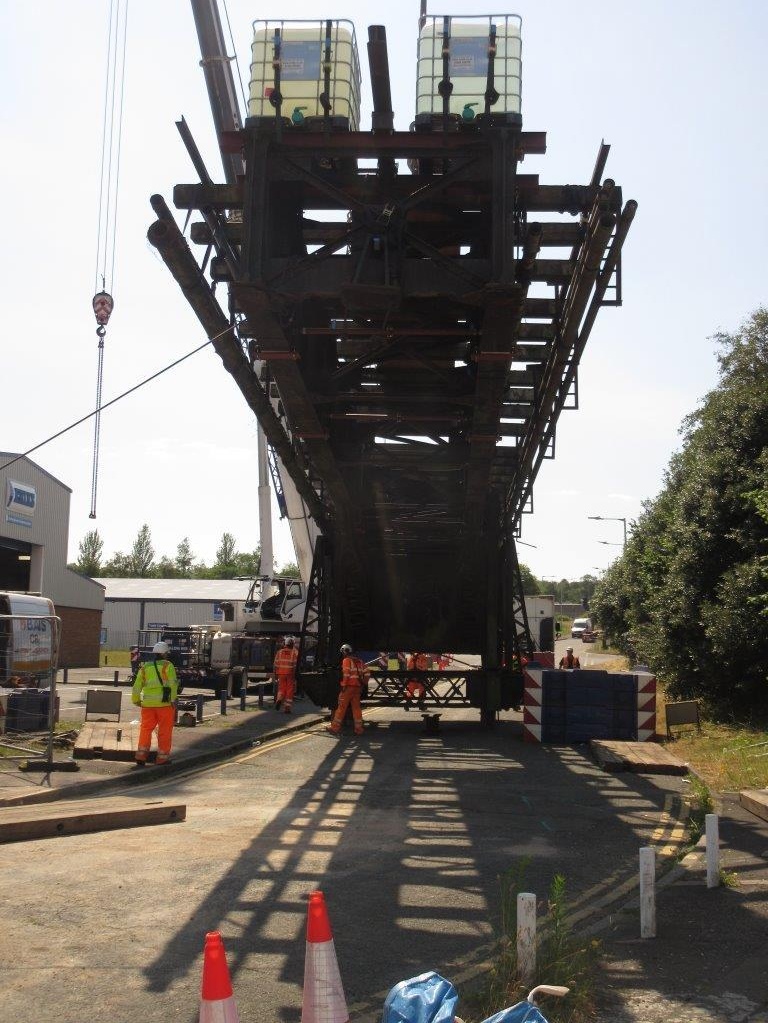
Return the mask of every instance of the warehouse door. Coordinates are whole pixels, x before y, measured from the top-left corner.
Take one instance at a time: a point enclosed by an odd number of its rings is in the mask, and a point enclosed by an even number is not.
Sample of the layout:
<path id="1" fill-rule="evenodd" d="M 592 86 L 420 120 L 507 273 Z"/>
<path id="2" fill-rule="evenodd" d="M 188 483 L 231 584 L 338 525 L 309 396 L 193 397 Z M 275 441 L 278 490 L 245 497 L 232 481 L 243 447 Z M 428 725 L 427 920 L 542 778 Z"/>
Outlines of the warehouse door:
<path id="1" fill-rule="evenodd" d="M 24 592 L 30 590 L 31 545 L 7 538 L 0 538 L 0 590 L 20 591 Z"/>

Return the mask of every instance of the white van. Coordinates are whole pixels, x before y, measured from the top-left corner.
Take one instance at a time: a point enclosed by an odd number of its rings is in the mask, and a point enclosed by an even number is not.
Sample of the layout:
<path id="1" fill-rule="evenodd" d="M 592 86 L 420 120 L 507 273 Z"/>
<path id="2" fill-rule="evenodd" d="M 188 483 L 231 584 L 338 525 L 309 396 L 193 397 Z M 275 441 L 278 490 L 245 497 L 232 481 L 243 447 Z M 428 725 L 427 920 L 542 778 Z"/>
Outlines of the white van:
<path id="1" fill-rule="evenodd" d="M 591 618 L 577 618 L 573 620 L 571 631 L 571 639 L 580 639 L 584 632 L 591 632 L 593 628 Z"/>
<path id="2" fill-rule="evenodd" d="M 0 681 L 4 681 L 13 676 L 20 675 L 42 677 L 55 666 L 57 633 L 54 623 L 55 609 L 52 600 L 37 595 L 0 591 Z"/>

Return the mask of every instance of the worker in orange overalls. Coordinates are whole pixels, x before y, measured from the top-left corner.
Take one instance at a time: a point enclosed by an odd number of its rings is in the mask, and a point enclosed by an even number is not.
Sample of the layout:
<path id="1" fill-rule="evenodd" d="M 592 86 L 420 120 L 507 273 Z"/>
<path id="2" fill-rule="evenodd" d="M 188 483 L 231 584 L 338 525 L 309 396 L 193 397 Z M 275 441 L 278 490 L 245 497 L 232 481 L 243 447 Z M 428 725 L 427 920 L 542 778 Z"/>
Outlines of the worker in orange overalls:
<path id="1" fill-rule="evenodd" d="M 156 764 L 161 765 L 169 762 L 170 758 L 175 712 L 175 704 L 178 694 L 178 683 L 175 667 L 168 657 L 170 648 L 166 642 L 160 641 L 153 646 L 153 661 L 140 664 L 132 690 L 132 703 L 141 708 L 141 723 L 135 759 L 137 767 L 145 767 L 150 750 L 152 735 L 156 727 L 158 732 Z"/>
<path id="2" fill-rule="evenodd" d="M 336 735 L 340 733 L 343 720 L 348 708 L 351 707 L 355 735 L 363 734 L 363 722 L 360 696 L 362 688 L 370 676 L 370 671 L 361 659 L 354 656 L 350 644 L 343 644 L 340 651 L 342 655 L 342 670 L 341 687 L 337 707 L 330 723 L 326 730 Z"/>
<path id="3" fill-rule="evenodd" d="M 423 682 L 416 678 L 412 678 L 407 681 L 406 688 L 406 694 L 405 711 L 409 710 L 414 700 L 416 701 L 420 709 L 423 709 L 426 692 L 426 687 Z M 416 670 L 421 671 L 426 671 L 430 666 L 430 661 L 426 654 L 416 652 L 410 655 L 407 664 L 407 670 L 412 671 Z"/>
<path id="4" fill-rule="evenodd" d="M 572 646 L 568 646 L 566 650 L 566 654 L 560 659 L 558 667 L 561 669 L 569 670 L 578 669 L 580 668 L 580 662 L 578 657 L 574 655 L 573 648 Z"/>
<path id="5" fill-rule="evenodd" d="M 285 638 L 283 647 L 275 653 L 274 668 L 278 683 L 278 690 L 275 705 L 276 711 L 282 704 L 282 709 L 285 714 L 291 714 L 296 688 L 296 669 L 298 658 L 298 652 L 295 647 L 295 639 L 291 635 Z"/>

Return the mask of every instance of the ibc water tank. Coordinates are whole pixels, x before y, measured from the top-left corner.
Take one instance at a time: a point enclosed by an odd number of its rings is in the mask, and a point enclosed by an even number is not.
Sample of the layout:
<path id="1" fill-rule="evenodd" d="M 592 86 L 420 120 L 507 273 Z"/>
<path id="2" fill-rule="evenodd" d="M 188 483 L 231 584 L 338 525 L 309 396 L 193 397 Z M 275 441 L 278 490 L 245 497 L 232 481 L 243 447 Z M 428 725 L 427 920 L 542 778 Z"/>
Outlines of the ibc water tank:
<path id="1" fill-rule="evenodd" d="M 450 114 L 462 115 L 466 109 L 476 114 L 484 112 L 489 81 L 489 61 L 493 58 L 492 86 L 498 96 L 490 106 L 490 113 L 513 125 L 520 125 L 521 99 L 521 18 L 517 14 L 473 16 L 428 16 L 419 36 L 418 51 L 416 124 L 443 113 L 443 98 L 439 86 L 444 78 L 444 51 L 448 56 L 448 74 L 452 87 L 449 100 Z"/>
<path id="2" fill-rule="evenodd" d="M 343 20 L 319 21 L 270 20 L 253 22 L 254 34 L 248 111 L 250 117 L 275 117 L 277 113 L 274 98 L 276 64 L 279 72 L 279 90 L 281 98 L 281 116 L 288 118 L 297 110 L 296 120 L 325 116 L 322 97 L 326 87 L 326 63 L 329 71 L 328 90 L 329 116 L 347 119 L 351 131 L 359 129 L 361 76 L 354 28 L 351 22 Z"/>

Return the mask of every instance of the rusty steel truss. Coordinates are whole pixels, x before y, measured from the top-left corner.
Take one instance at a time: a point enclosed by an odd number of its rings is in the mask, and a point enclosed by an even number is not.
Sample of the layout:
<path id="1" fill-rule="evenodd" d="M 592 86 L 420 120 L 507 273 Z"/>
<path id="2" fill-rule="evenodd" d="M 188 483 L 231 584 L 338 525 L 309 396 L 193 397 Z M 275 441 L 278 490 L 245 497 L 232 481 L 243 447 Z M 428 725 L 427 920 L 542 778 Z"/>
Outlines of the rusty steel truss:
<path id="1" fill-rule="evenodd" d="M 479 653 L 491 673 L 527 646 L 515 544 L 523 514 L 532 509 L 532 488 L 542 460 L 553 457 L 560 411 L 578 406 L 578 364 L 600 306 L 621 302 L 620 252 L 637 204 L 623 201 L 620 187 L 603 176 L 609 146 L 602 145 L 589 183 L 552 186 L 520 168 L 545 153 L 545 137 L 483 114 L 470 122 L 442 117 L 411 132 L 394 131 L 387 107 L 388 81 L 382 86 L 382 30 L 372 30 L 373 131 L 353 132 L 331 117 L 295 126 L 285 118 L 250 119 L 242 129 L 220 132 L 221 148 L 242 170 L 225 184 L 211 181 L 184 124 L 181 128 L 201 180 L 174 188 L 176 209 L 200 216 L 191 226 L 191 240 L 205 249 L 202 269 L 162 199 L 152 198 L 158 219 L 148 233 L 178 281 L 324 536 L 327 658 L 338 639 L 365 649 L 451 650 Z M 229 294 L 226 315 L 213 294 L 218 284 Z"/>

